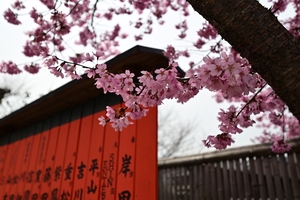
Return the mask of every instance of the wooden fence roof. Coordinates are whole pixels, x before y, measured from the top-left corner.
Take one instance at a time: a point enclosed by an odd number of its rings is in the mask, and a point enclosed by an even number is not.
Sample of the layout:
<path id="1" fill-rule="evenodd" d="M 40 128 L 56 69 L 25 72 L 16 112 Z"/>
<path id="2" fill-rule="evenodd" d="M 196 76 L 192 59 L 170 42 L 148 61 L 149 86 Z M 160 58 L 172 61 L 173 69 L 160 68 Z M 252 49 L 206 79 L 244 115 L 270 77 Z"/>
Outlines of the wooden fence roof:
<path id="1" fill-rule="evenodd" d="M 37 100 L 1 119 L 0 120 L 0 135 L 8 133 L 20 128 L 24 127 L 29 124 L 35 123 L 39 121 L 47 118 L 58 112 L 62 111 L 75 105 L 86 101 L 89 99 L 96 97 L 102 94 L 102 90 L 97 89 L 94 85 L 94 80 L 89 78 L 84 74 L 80 80 L 74 80 L 55 90 Z M 140 46 L 136 46 L 106 62 L 108 71 L 115 73 L 124 71 L 128 69 L 133 72 L 138 72 L 142 70 L 146 70 L 151 71 L 157 68 L 168 66 L 168 59 L 163 54 L 162 50 Z"/>

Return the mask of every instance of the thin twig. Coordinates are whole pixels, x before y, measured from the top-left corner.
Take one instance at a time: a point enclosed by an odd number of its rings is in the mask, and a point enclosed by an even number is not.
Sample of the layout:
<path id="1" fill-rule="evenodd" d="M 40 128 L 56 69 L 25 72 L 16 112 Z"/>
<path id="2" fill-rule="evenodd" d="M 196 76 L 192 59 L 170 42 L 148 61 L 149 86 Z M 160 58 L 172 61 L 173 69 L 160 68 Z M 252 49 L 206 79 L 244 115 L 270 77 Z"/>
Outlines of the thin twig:
<path id="1" fill-rule="evenodd" d="M 267 84 L 267 83 L 261 87 L 254 95 L 241 109 L 237 114 L 236 117 L 238 117 L 241 112 L 251 103 L 262 90 Z"/>
<path id="2" fill-rule="evenodd" d="M 68 61 L 62 59 L 57 57 L 56 55 L 55 57 L 56 59 L 61 61 L 67 64 L 72 64 L 73 65 L 80 66 L 87 69 L 94 69 L 94 68 L 86 66 L 81 64 Z"/>

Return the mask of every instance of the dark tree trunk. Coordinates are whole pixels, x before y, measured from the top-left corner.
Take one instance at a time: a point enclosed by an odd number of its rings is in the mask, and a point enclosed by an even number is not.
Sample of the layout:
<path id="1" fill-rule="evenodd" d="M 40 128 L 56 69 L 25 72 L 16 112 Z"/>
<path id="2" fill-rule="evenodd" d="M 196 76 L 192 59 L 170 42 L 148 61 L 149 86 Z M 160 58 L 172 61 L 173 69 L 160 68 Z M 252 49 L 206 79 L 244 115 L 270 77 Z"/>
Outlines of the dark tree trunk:
<path id="1" fill-rule="evenodd" d="M 248 59 L 254 70 L 262 76 L 273 89 L 276 93 L 287 105 L 292 113 L 300 120 L 300 44 L 299 40 L 291 35 L 280 23 L 271 11 L 259 4 L 257 0 L 188 0 L 195 10 L 210 22 L 218 31 L 220 35 L 232 45 L 234 49 L 240 53 L 244 57 Z"/>

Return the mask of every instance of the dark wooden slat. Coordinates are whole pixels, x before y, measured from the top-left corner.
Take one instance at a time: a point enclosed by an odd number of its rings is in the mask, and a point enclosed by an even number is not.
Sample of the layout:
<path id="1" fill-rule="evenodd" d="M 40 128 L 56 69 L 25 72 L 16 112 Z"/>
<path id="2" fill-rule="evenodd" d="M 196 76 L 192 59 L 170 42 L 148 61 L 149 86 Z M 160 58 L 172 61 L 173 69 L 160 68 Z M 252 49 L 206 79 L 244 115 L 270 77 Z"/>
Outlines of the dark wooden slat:
<path id="1" fill-rule="evenodd" d="M 280 174 L 283 180 L 284 189 L 285 199 L 293 199 L 292 196 L 291 186 L 288 174 L 287 165 L 287 159 L 284 155 L 280 155 Z"/>
<path id="2" fill-rule="evenodd" d="M 164 185 L 163 180 L 163 170 L 164 169 L 158 171 L 158 190 L 159 194 L 158 198 L 159 200 L 163 200 L 164 198 L 163 194 L 164 196 L 163 183 Z"/>
<path id="3" fill-rule="evenodd" d="M 291 183 L 293 188 L 293 199 L 295 200 L 299 200 L 300 198 L 300 188 L 299 181 L 297 177 L 297 174 L 296 169 L 297 165 L 295 163 L 295 159 L 293 153 L 291 153 L 288 155 L 289 167 L 290 175 L 291 179 Z"/>
<path id="4" fill-rule="evenodd" d="M 230 194 L 230 184 L 229 180 L 230 182 L 229 175 L 229 170 L 228 165 L 229 167 L 229 161 L 225 160 L 223 162 L 223 177 L 224 187 L 225 195 L 225 199 L 230 199 L 231 195 Z"/>
<path id="5" fill-rule="evenodd" d="M 298 180 L 300 180 L 300 153 L 298 152 L 294 154 L 297 154 L 295 155 L 297 162 L 297 167 L 296 168 Z"/>
<path id="6" fill-rule="evenodd" d="M 279 166 L 278 168 L 279 164 L 279 157 L 276 156 L 276 155 L 271 158 L 272 162 L 273 173 L 275 186 L 276 196 L 279 199 L 277 200 L 282 200 L 284 199 L 283 194 L 283 188 L 280 175 Z"/>
<path id="7" fill-rule="evenodd" d="M 172 198 L 171 187 L 171 169 L 166 169 L 166 184 L 165 182 L 166 186 L 166 199 L 170 199 Z"/>
<path id="8" fill-rule="evenodd" d="M 261 157 L 257 157 L 256 160 L 256 172 L 258 176 L 258 180 L 259 186 L 260 196 L 262 200 L 266 200 L 267 198 L 267 190 L 263 171 L 262 164 L 263 158 Z"/>
<path id="9" fill-rule="evenodd" d="M 249 157 L 250 164 L 251 178 L 251 182 L 252 194 L 254 198 L 255 199 L 259 199 L 260 195 L 259 191 L 259 187 L 258 183 L 256 170 L 255 165 L 256 158 L 255 157 L 251 157 L 250 159 Z"/>
<path id="10" fill-rule="evenodd" d="M 229 167 L 230 166 L 229 172 L 230 178 L 230 185 L 231 189 L 230 187 L 231 195 L 232 199 L 235 200 L 237 199 L 237 187 L 236 183 L 237 185 L 236 180 L 236 170 L 234 170 L 234 160 L 230 160 L 229 163 L 230 163 Z"/>
<path id="11" fill-rule="evenodd" d="M 216 172 L 215 167 L 216 169 L 216 163 L 211 163 L 210 168 L 210 172 L 211 186 L 211 190 L 210 190 L 212 195 L 212 199 L 215 200 L 217 199 L 218 192 L 216 191 L 218 191 L 217 188 L 216 176 Z"/>
<path id="12" fill-rule="evenodd" d="M 194 177 L 193 187 L 194 199 L 200 199 L 200 188 L 199 181 L 200 183 L 199 174 L 199 170 L 197 165 L 193 165 Z"/>
<path id="13" fill-rule="evenodd" d="M 243 183 L 245 190 L 245 199 L 247 200 L 251 199 L 251 195 L 250 178 L 250 171 L 249 168 L 251 167 L 247 165 L 250 165 L 250 162 L 246 160 L 250 158 L 244 158 L 242 159 L 243 167 Z"/>
<path id="14" fill-rule="evenodd" d="M 204 166 L 205 165 L 201 164 L 199 166 L 199 172 L 198 176 L 199 180 L 199 189 L 200 195 L 199 193 L 200 198 L 198 199 L 205 199 L 205 188 L 204 173 L 205 169 L 204 171 Z"/>
<path id="15" fill-rule="evenodd" d="M 194 175 L 193 166 L 188 166 L 189 172 L 189 180 L 188 178 L 189 182 L 189 186 L 188 184 L 189 192 L 189 199 L 191 200 L 195 199 L 193 190 L 194 188 L 193 184 L 194 182 Z"/>
<path id="16" fill-rule="evenodd" d="M 273 174 L 271 174 L 270 160 L 271 162 L 270 158 L 266 157 L 265 157 L 263 161 L 264 175 L 265 173 L 267 186 L 268 192 L 268 198 L 272 199 L 276 199 L 275 198 L 274 182 L 272 179 Z"/>
<path id="17" fill-rule="evenodd" d="M 243 184 L 242 178 L 241 165 L 241 160 L 239 159 L 235 161 L 236 167 L 237 184 L 238 192 L 238 198 L 240 199 L 244 199 L 245 195 Z"/>
<path id="18" fill-rule="evenodd" d="M 188 173 L 188 169 L 187 167 L 183 167 L 182 166 L 181 171 L 183 178 L 183 186 L 185 186 L 181 189 L 183 189 L 183 199 L 185 200 L 189 200 L 189 194 L 188 196 L 189 191 L 188 184 L 189 186 Z"/>
<path id="19" fill-rule="evenodd" d="M 223 176 L 222 171 L 222 162 L 217 162 L 217 168 L 216 166 L 217 176 L 217 189 L 218 199 L 224 199 L 224 184 L 222 174 Z"/>
<path id="20" fill-rule="evenodd" d="M 205 198 L 207 199 L 211 199 L 211 180 L 209 174 L 210 174 L 209 170 L 210 172 L 210 163 L 205 163 L 204 170 L 205 175 L 204 176 L 205 180 L 204 178 L 205 182 L 204 183 L 205 188 L 204 193 L 205 191 Z"/>
<path id="21" fill-rule="evenodd" d="M 172 199 L 176 200 L 178 199 L 177 196 L 177 187 L 179 183 L 180 182 L 176 179 L 180 177 L 177 177 L 177 169 L 174 167 L 172 167 L 171 170 L 172 174 L 171 172 L 172 182 L 172 188 L 171 186 L 172 190 Z"/>

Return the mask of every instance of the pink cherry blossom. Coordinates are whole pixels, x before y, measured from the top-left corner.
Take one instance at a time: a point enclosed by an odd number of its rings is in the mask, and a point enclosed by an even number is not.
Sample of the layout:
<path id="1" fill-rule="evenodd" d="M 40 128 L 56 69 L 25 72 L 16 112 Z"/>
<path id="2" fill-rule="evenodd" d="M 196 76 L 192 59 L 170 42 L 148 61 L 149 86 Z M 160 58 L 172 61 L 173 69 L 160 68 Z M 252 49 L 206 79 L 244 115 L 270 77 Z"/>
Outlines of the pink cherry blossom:
<path id="1" fill-rule="evenodd" d="M 24 68 L 26 71 L 32 74 L 34 74 L 38 73 L 41 67 L 40 68 L 39 64 L 33 64 L 29 65 L 25 65 Z"/>
<path id="2" fill-rule="evenodd" d="M 26 8 L 25 7 L 22 1 L 17 0 L 17 2 L 16 0 L 12 6 L 14 9 L 19 10 Z"/>
<path id="3" fill-rule="evenodd" d="M 291 148 L 292 147 L 283 140 L 277 140 L 279 141 L 275 141 L 271 147 L 272 151 L 276 153 L 284 153 L 290 150 Z"/>
<path id="4" fill-rule="evenodd" d="M 19 25 L 22 23 L 17 19 L 18 17 L 18 15 L 14 13 L 11 9 L 7 9 L 4 13 L 4 18 L 10 23 L 15 25 Z"/>
<path id="5" fill-rule="evenodd" d="M 233 143 L 234 143 L 234 140 L 232 139 L 230 134 L 226 133 L 223 133 L 216 136 L 211 136 L 211 135 L 207 137 L 207 139 L 202 141 L 206 147 L 213 147 L 219 150 L 225 149 Z"/>
<path id="6" fill-rule="evenodd" d="M 16 64 L 11 61 L 5 62 L 2 61 L 0 64 L 0 73 L 14 74 L 18 74 L 22 72 L 18 67 Z"/>
<path id="7" fill-rule="evenodd" d="M 119 131 L 131 124 L 130 119 L 138 119 L 146 115 L 148 107 L 161 105 L 164 99 L 176 99 L 180 104 L 188 101 L 204 89 L 217 93 L 215 97 L 217 102 L 226 102 L 230 104 L 229 108 L 221 109 L 218 115 L 220 134 L 208 137 L 203 143 L 207 146 L 212 146 L 218 149 L 223 149 L 232 144 L 231 134 L 241 133 L 246 128 L 252 126 L 259 126 L 262 130 L 262 136 L 255 139 L 260 142 L 273 142 L 272 150 L 276 152 L 283 152 L 290 149 L 285 140 L 299 137 L 300 127 L 298 120 L 291 114 L 285 104 L 252 68 L 250 63 L 223 41 L 214 27 L 207 22 L 195 25 L 197 37 L 192 42 L 185 39 L 190 35 L 189 20 L 190 4 L 184 0 L 169 1 L 165 0 L 158 1 L 150 0 L 123 0 L 113 6 L 103 7 L 100 1 L 83 0 L 79 1 L 72 0 L 61 2 L 50 0 L 39 0 L 45 10 L 33 8 L 27 12 L 32 20 L 36 25 L 25 32 L 27 38 L 23 50 L 24 55 L 30 59 L 26 64 L 18 65 L 12 61 L 0 62 L 0 73 L 16 74 L 21 73 L 21 68 L 30 73 L 38 73 L 40 67 L 45 67 L 54 75 L 63 78 L 80 79 L 79 70 L 83 68 L 88 77 L 95 79 L 95 87 L 103 89 L 104 93 L 111 92 L 121 96 L 126 107 L 117 109 L 108 108 L 106 117 L 99 117 L 100 125 L 110 124 L 115 130 Z M 128 70 L 115 74 L 107 71 L 107 65 L 99 63 L 120 53 L 118 49 L 121 40 L 130 37 L 131 33 L 121 32 L 123 25 L 111 20 L 117 15 L 126 17 L 134 13 L 141 14 L 131 21 L 131 25 L 140 31 L 131 34 L 136 41 L 146 39 L 145 34 L 152 34 L 157 25 L 169 24 L 164 17 L 171 10 L 175 11 L 181 16 L 171 21 L 173 29 L 168 32 L 177 39 L 190 43 L 188 47 L 176 47 L 168 44 L 163 54 L 171 60 L 167 66 L 158 66 L 150 71 L 141 71 L 141 75 L 134 74 Z M 294 16 L 281 22 L 295 37 L 300 36 L 300 18 L 298 1 L 270 1 L 272 10 L 276 15 L 286 11 L 287 5 L 296 12 Z M 26 14 L 25 1 L 16 0 L 10 8 L 6 9 L 3 15 L 7 22 L 16 25 L 21 25 L 20 16 L 15 12 L 20 10 Z M 208 52 L 201 63 L 197 60 L 190 60 L 190 69 L 184 73 L 177 70 L 178 65 L 176 60 L 180 58 L 189 58 L 195 52 Z M 109 26 L 102 27 L 101 22 L 109 22 Z M 68 42 L 70 37 L 75 36 L 75 42 Z M 65 49 L 72 49 L 69 54 Z"/>

